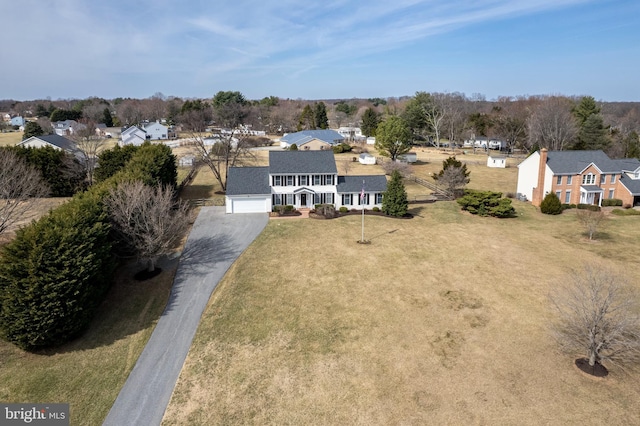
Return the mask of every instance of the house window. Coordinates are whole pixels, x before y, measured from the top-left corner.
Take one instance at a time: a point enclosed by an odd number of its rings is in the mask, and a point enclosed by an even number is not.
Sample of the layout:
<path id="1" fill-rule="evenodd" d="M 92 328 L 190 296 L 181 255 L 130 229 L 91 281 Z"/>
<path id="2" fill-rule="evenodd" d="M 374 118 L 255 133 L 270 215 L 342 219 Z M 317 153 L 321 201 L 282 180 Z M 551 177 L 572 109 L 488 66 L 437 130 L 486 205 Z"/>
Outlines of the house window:
<path id="1" fill-rule="evenodd" d="M 614 174 L 612 175 L 611 176 L 610 183 L 613 184 L 616 182 L 616 175 Z"/>
<path id="2" fill-rule="evenodd" d="M 382 199 L 383 197 L 382 193 L 376 193 L 375 196 L 375 204 L 380 204 L 382 203 Z"/>
<path id="3" fill-rule="evenodd" d="M 556 191 L 556 193 L 555 193 L 559 201 L 561 198 L 561 196 L 562 192 L 560 191 Z"/>
<path id="4" fill-rule="evenodd" d="M 313 175 L 313 185 L 321 185 L 321 176 L 319 175 Z"/>
<path id="5" fill-rule="evenodd" d="M 333 175 L 326 175 L 325 178 L 325 185 L 333 185 Z"/>
<path id="6" fill-rule="evenodd" d="M 613 199 L 614 198 L 614 194 L 615 190 L 614 189 L 610 189 L 608 193 L 608 197 L 609 199 Z"/>
<path id="7" fill-rule="evenodd" d="M 557 176 L 557 185 L 561 185 L 562 183 L 562 176 Z"/>
<path id="8" fill-rule="evenodd" d="M 320 204 L 322 203 L 321 200 L 320 194 L 316 193 L 314 195 L 314 204 Z"/>
<path id="9" fill-rule="evenodd" d="M 571 191 L 566 191 L 565 194 L 565 198 L 564 203 L 566 204 L 570 204 L 571 196 Z"/>
<path id="10" fill-rule="evenodd" d="M 583 175 L 582 180 L 582 184 L 585 185 L 594 185 L 595 183 L 595 175 L 591 173 L 590 173 L 586 175 Z"/>
<path id="11" fill-rule="evenodd" d="M 273 193 L 272 198 L 273 205 L 282 205 L 282 198 L 281 194 L 274 194 Z"/>
<path id="12" fill-rule="evenodd" d="M 324 193 L 320 194 L 314 194 L 314 204 L 333 204 L 334 202 L 333 193 Z"/>
<path id="13" fill-rule="evenodd" d="M 289 205 L 293 205 L 294 203 L 294 194 L 286 194 L 286 204 Z"/>
<path id="14" fill-rule="evenodd" d="M 352 194 L 342 194 L 342 205 L 351 205 L 352 203 Z"/>
<path id="15" fill-rule="evenodd" d="M 298 177 L 299 182 L 299 186 L 303 186 L 308 185 L 308 176 L 306 175 L 302 175 Z"/>
<path id="16" fill-rule="evenodd" d="M 288 175 L 287 177 L 286 175 L 286 185 L 289 186 L 294 186 L 295 184 L 295 176 Z"/>
<path id="17" fill-rule="evenodd" d="M 568 175 L 570 176 L 567 176 L 566 184 L 569 185 L 572 183 L 572 176 Z"/>
<path id="18" fill-rule="evenodd" d="M 357 204 L 362 205 L 368 205 L 369 203 L 369 195 L 371 194 L 365 193 L 364 196 L 364 203 L 361 196 L 358 197 L 359 203 Z"/>
<path id="19" fill-rule="evenodd" d="M 601 176 L 601 185 L 606 183 L 606 179 L 607 175 L 603 174 Z"/>
<path id="20" fill-rule="evenodd" d="M 276 175 L 277 176 L 273 176 L 273 186 L 281 186 L 282 184 L 282 176 Z"/>

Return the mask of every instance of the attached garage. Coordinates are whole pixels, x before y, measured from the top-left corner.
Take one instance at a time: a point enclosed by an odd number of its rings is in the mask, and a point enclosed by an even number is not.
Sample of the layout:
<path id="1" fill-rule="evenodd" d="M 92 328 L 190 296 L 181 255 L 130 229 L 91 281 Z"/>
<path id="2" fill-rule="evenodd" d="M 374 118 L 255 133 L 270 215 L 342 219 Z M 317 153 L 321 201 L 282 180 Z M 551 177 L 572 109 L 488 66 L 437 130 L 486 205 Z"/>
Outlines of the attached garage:
<path id="1" fill-rule="evenodd" d="M 226 196 L 226 213 L 262 213 L 270 211 L 269 205 L 269 197 L 232 197 Z"/>
<path id="2" fill-rule="evenodd" d="M 271 211 L 271 189 L 269 185 L 269 178 L 268 167 L 233 167 L 229 169 L 228 175 L 225 201 L 226 209 L 226 213 L 230 214 L 241 213 L 267 213 Z"/>

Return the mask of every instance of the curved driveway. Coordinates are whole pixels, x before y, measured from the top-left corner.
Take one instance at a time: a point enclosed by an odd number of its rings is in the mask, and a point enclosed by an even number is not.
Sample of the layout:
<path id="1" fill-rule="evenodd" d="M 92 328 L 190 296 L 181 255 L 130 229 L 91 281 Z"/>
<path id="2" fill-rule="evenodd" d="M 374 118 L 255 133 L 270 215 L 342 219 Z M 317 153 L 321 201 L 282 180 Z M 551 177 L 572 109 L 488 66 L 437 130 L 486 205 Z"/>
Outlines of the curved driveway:
<path id="1" fill-rule="evenodd" d="M 168 303 L 149 340 L 105 420 L 104 425 L 159 425 L 162 419 L 204 310 L 213 291 L 230 266 L 262 231 L 268 222 L 267 213 L 251 214 L 225 214 L 224 207 L 203 207 L 192 228 L 181 257 Z"/>

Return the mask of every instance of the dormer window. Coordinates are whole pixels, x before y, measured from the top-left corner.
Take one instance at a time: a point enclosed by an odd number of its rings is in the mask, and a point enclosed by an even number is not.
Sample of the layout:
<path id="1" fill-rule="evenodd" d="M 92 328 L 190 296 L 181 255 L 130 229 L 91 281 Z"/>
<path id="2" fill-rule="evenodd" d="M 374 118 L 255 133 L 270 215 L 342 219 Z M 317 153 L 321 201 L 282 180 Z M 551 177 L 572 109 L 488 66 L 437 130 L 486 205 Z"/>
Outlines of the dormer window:
<path id="1" fill-rule="evenodd" d="M 596 176 L 592 173 L 587 173 L 589 174 L 583 175 L 582 182 L 583 185 L 594 185 Z"/>

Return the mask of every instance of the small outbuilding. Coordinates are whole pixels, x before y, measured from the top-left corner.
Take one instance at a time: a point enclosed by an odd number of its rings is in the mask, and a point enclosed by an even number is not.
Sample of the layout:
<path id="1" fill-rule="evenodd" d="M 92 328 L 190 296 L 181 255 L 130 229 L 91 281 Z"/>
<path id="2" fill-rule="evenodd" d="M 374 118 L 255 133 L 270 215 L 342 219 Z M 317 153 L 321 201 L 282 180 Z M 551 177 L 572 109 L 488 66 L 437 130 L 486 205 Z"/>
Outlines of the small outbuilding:
<path id="1" fill-rule="evenodd" d="M 367 165 L 372 165 L 376 164 L 376 158 L 372 155 L 368 153 L 361 153 L 358 160 L 360 164 Z"/>
<path id="2" fill-rule="evenodd" d="M 496 168 L 506 168 L 506 157 L 487 156 L 487 167 Z"/>
<path id="3" fill-rule="evenodd" d="M 417 153 L 413 152 L 407 152 L 409 153 L 402 154 L 397 156 L 397 161 L 401 162 L 410 163 L 416 163 L 417 161 Z"/>

